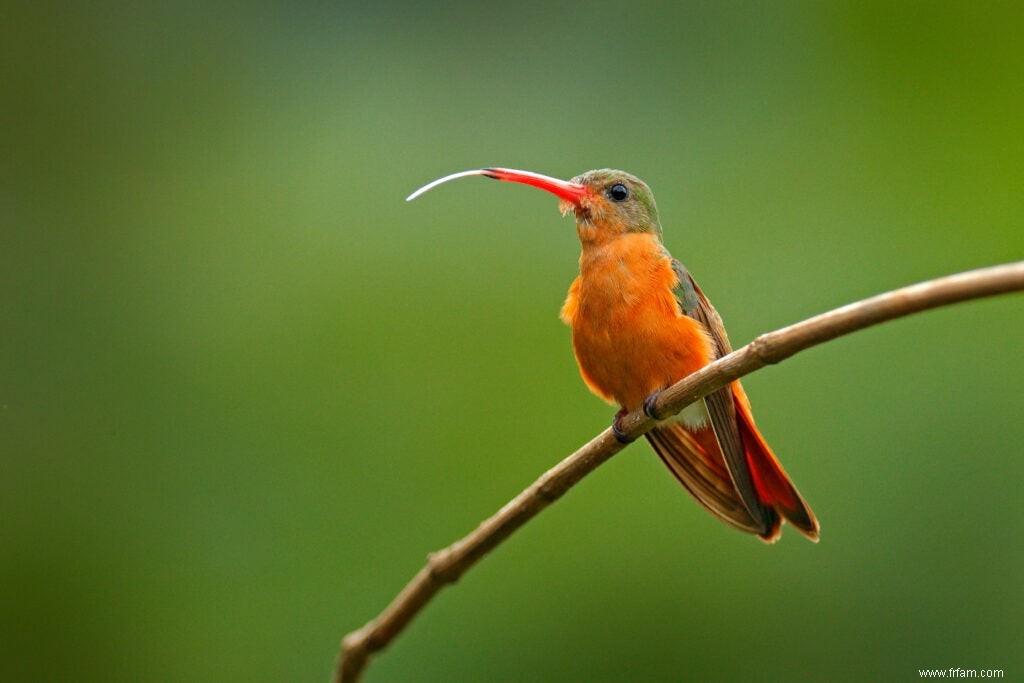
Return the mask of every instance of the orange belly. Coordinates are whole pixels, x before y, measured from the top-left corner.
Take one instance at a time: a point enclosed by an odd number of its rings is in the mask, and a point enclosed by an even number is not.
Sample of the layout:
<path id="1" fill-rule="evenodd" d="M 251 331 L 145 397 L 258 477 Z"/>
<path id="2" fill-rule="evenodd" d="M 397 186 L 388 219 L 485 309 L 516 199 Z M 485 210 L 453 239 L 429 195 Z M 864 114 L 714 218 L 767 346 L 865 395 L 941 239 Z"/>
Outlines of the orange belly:
<path id="1" fill-rule="evenodd" d="M 580 260 L 580 275 L 573 283 L 562 311 L 562 319 L 572 328 L 574 352 L 584 380 L 595 393 L 630 410 L 638 408 L 646 397 L 704 366 L 714 358 L 712 344 L 702 325 L 681 313 L 673 292 L 677 279 L 667 254 L 649 233 L 634 233 L 621 236 L 602 246 L 584 250 Z"/>

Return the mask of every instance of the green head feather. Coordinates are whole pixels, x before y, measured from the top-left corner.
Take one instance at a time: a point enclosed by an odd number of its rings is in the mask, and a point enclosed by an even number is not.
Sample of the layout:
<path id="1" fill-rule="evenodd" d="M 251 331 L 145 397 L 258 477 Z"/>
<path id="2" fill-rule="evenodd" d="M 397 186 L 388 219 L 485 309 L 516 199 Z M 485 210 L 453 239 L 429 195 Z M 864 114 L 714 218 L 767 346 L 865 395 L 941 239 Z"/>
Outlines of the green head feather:
<path id="1" fill-rule="evenodd" d="M 587 172 L 573 178 L 571 182 L 584 185 L 603 195 L 625 223 L 630 231 L 654 233 L 661 240 L 662 232 L 657 207 L 653 194 L 648 185 L 638 178 L 628 173 L 612 169 L 600 169 Z M 621 188 L 626 188 L 624 197 Z"/>

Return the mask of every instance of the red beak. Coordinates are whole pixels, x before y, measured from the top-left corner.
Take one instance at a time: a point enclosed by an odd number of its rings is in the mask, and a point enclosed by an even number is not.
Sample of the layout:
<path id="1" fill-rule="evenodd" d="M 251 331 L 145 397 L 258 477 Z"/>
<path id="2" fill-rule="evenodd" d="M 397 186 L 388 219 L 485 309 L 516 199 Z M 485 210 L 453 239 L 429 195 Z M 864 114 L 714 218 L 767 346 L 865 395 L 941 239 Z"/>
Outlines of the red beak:
<path id="1" fill-rule="evenodd" d="M 521 183 L 550 192 L 560 198 L 578 205 L 581 198 L 585 195 L 587 190 L 585 186 L 558 179 L 533 172 L 511 169 L 499 168 L 484 168 L 482 174 L 488 177 L 504 181 Z"/>
<path id="2" fill-rule="evenodd" d="M 533 172 L 512 169 L 498 168 L 485 168 L 483 169 L 466 171 L 455 173 L 436 180 L 422 187 L 406 198 L 408 202 L 438 185 L 454 179 L 471 175 L 479 175 L 503 181 L 521 183 L 547 191 L 566 201 L 570 202 L 578 206 L 582 197 L 587 193 L 587 187 Z"/>

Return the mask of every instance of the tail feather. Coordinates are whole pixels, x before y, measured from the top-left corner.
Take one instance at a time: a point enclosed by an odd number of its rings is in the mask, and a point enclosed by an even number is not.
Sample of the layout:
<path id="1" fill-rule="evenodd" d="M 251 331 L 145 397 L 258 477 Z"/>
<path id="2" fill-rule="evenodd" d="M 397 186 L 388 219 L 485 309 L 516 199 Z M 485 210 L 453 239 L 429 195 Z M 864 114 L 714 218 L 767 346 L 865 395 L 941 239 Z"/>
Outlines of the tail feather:
<path id="1" fill-rule="evenodd" d="M 690 430 L 680 422 L 663 423 L 646 433 L 646 437 L 663 462 L 697 502 L 722 521 L 740 530 L 757 535 L 766 542 L 775 542 L 780 536 L 783 517 L 810 540 L 818 542 L 819 525 L 813 513 L 790 480 L 755 425 L 743 389 L 734 384 L 733 388 L 737 427 L 756 494 L 762 506 L 763 523 L 754 519 L 735 487 L 714 432 L 709 428 Z"/>
<path id="2" fill-rule="evenodd" d="M 755 424 L 745 397 L 736 396 L 735 401 L 738 427 L 742 438 L 747 459 L 758 495 L 767 506 L 773 507 L 791 524 L 812 541 L 817 542 L 820 528 L 815 516 L 810 508 L 796 489 L 760 433 Z"/>
<path id="3" fill-rule="evenodd" d="M 645 434 L 655 451 L 677 479 L 696 500 L 710 512 L 724 522 L 744 532 L 756 534 L 768 542 L 776 540 L 779 534 L 780 520 L 773 509 L 767 508 L 768 522 L 764 527 L 754 520 L 735 488 L 715 439 L 713 431 L 709 428 L 690 432 L 679 422 L 660 425 Z"/>

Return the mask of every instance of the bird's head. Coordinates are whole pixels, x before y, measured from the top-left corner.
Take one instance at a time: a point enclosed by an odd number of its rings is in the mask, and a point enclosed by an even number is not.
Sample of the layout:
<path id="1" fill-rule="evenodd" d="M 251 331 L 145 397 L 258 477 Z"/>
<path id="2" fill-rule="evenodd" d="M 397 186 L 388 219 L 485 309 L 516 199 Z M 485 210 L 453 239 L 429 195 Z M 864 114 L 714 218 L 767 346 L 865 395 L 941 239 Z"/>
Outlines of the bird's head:
<path id="1" fill-rule="evenodd" d="M 585 244 L 606 242 L 623 234 L 639 232 L 652 233 L 660 242 L 662 233 L 656 204 L 650 188 L 640 179 L 626 172 L 610 169 L 591 170 L 566 181 L 527 171 L 501 168 L 486 168 L 456 173 L 436 180 L 421 188 L 408 197 L 408 201 L 446 181 L 470 175 L 481 175 L 495 179 L 524 184 L 550 192 L 558 197 L 563 214 L 573 213 L 576 219 L 579 238 Z"/>

